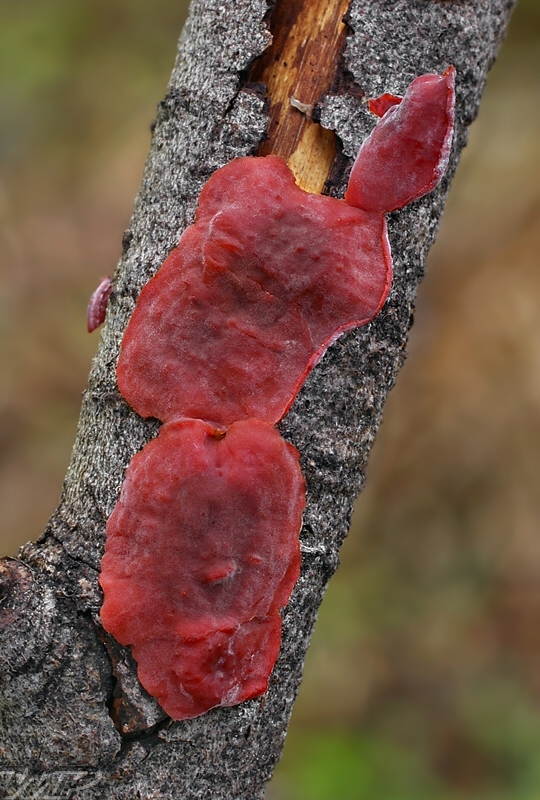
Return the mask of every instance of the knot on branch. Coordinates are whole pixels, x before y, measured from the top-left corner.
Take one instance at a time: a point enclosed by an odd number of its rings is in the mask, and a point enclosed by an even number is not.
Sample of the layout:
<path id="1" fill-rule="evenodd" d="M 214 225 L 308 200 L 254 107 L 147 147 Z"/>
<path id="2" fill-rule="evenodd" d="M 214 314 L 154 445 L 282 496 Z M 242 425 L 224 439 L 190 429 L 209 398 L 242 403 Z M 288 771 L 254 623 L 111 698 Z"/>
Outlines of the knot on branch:
<path id="1" fill-rule="evenodd" d="M 17 559 L 7 557 L 0 560 L 0 631 L 5 630 L 18 617 L 28 604 L 33 583 L 33 576 L 31 570 L 22 562 Z"/>

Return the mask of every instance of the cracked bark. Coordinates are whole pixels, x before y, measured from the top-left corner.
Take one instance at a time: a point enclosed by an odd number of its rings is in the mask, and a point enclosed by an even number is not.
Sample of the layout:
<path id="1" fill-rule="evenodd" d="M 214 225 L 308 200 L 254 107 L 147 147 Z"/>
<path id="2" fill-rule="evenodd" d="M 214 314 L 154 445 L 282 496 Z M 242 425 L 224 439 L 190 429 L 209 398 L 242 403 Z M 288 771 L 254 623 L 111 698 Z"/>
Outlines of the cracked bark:
<path id="1" fill-rule="evenodd" d="M 0 762 L 2 770 L 27 770 L 41 776 L 60 770 L 78 770 L 85 779 L 78 781 L 75 798 L 260 798 L 280 754 L 316 613 L 329 577 L 333 574 L 386 398 L 403 362 L 415 295 L 468 127 L 476 115 L 485 79 L 503 37 L 514 0 L 351 0 L 343 31 L 338 20 L 347 2 L 330 3 L 335 34 L 330 56 L 323 57 L 325 70 L 310 70 L 324 82 L 305 81 L 311 57 L 294 61 L 294 78 L 282 88 L 282 77 L 293 74 L 291 64 L 273 84 L 270 42 L 269 24 L 275 26 L 274 48 L 291 46 L 288 33 L 301 23 L 300 2 L 267 6 L 266 0 L 193 0 L 166 97 L 158 108 L 151 149 L 116 275 L 107 318 L 84 398 L 77 438 L 59 506 L 38 543 L 23 547 L 18 558 L 0 561 L 0 674 L 2 682 Z M 303 555 L 302 574 L 284 614 L 282 649 L 267 695 L 234 708 L 214 710 L 194 720 L 172 723 L 138 683 L 131 653 L 111 639 L 99 624 L 100 593 L 97 580 L 107 518 L 114 507 L 129 460 L 158 431 L 158 422 L 139 419 L 118 393 L 114 372 L 122 335 L 143 284 L 154 274 L 193 217 L 199 192 L 210 174 L 236 156 L 273 151 L 285 156 L 306 188 L 342 194 L 353 158 L 375 122 L 361 100 L 388 91 L 399 95 L 417 74 L 442 71 L 451 63 L 457 67 L 456 133 L 449 172 L 436 192 L 389 216 L 389 229 L 396 275 L 388 302 L 375 321 L 340 338 L 313 371 L 279 429 L 299 450 L 309 496 L 301 536 Z M 287 92 L 313 110 L 313 123 L 304 113 L 287 105 Z M 281 139 L 274 133 L 276 120 L 292 127 Z M 269 109 L 261 80 L 270 85 Z M 304 0 L 304 6 L 316 8 L 319 0 Z"/>

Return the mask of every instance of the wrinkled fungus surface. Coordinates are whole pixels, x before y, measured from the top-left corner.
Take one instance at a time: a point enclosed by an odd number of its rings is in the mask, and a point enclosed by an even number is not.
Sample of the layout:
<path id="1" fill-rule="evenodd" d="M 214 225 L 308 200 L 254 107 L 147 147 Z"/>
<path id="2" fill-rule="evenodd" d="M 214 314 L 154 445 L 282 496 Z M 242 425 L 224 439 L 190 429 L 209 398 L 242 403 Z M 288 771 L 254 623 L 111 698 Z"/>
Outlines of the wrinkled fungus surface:
<path id="1" fill-rule="evenodd" d="M 391 262 L 384 215 L 353 208 L 341 200 L 307 193 L 296 186 L 292 172 L 279 157 L 237 159 L 212 175 L 201 193 L 195 226 L 189 227 L 154 279 L 143 290 L 125 335 L 117 374 L 120 390 L 139 414 L 165 420 L 184 417 L 200 418 L 222 425 L 254 416 L 275 423 L 284 415 L 311 367 L 334 338 L 345 329 L 365 323 L 375 316 L 387 296 L 391 278 Z"/>
<path id="2" fill-rule="evenodd" d="M 281 635 L 280 609 L 286 606 L 300 570 L 299 532 L 306 494 L 296 449 L 283 441 L 273 425 L 287 412 L 308 373 L 332 341 L 344 331 L 374 319 L 388 295 L 393 271 L 384 215 L 433 189 L 446 169 L 452 134 L 455 72 L 452 67 L 442 76 L 428 74 L 414 80 L 403 98 L 386 94 L 371 102 L 370 109 L 382 118 L 361 148 L 351 173 L 345 200 L 309 194 L 298 188 L 288 167 L 277 156 L 239 158 L 214 173 L 201 192 L 196 218 L 156 275 L 142 291 L 124 337 L 117 372 L 119 389 L 138 414 L 165 422 L 160 433 L 130 463 L 119 500 L 107 524 L 107 539 L 100 580 L 106 598 L 101 613 L 104 627 L 123 645 L 131 645 L 141 682 L 174 720 L 196 716 L 215 706 L 229 706 L 264 693 L 278 654 Z"/>
<path id="3" fill-rule="evenodd" d="M 131 460 L 118 504 L 108 522 L 106 547 L 100 580 L 106 598 L 100 614 L 105 627 L 122 645 L 132 645 L 142 683 L 173 719 L 197 715 L 214 706 L 235 704 L 264 692 L 279 650 L 281 629 L 280 609 L 287 603 L 300 569 L 299 531 L 304 503 L 305 487 L 295 448 L 285 442 L 273 426 L 257 419 L 232 424 L 224 436 L 200 419 L 164 425 L 158 436 Z"/>

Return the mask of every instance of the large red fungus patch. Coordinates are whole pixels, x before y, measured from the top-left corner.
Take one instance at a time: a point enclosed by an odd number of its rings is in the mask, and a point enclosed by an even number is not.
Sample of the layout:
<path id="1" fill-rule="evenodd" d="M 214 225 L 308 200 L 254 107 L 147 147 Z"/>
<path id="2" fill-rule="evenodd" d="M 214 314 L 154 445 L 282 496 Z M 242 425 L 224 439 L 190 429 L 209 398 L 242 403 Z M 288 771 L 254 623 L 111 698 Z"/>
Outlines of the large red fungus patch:
<path id="1" fill-rule="evenodd" d="M 131 645 L 141 682 L 174 720 L 196 716 L 215 706 L 229 706 L 264 693 L 278 654 L 281 634 L 280 610 L 288 601 L 300 569 L 299 532 L 306 493 L 295 448 L 283 441 L 273 426 L 288 410 L 308 373 L 332 341 L 344 331 L 372 320 L 382 307 L 390 287 L 392 265 L 384 215 L 433 189 L 446 169 L 452 135 L 455 73 L 452 67 L 442 76 L 428 75 L 415 79 L 402 99 L 386 93 L 369 104 L 381 119 L 355 159 L 344 201 L 299 190 L 288 167 L 277 157 L 237 159 L 213 174 L 201 193 L 195 224 L 188 228 L 155 277 L 144 287 L 125 334 L 117 371 L 119 389 L 138 414 L 165 422 L 161 432 L 130 463 L 119 500 L 107 524 L 107 540 L 100 581 L 106 596 L 101 615 L 104 627 L 124 645 Z"/>
<path id="2" fill-rule="evenodd" d="M 384 301 L 390 285 L 391 263 L 384 215 L 365 212 L 333 198 L 307 193 L 296 186 L 293 174 L 280 158 L 239 158 L 213 174 L 201 194 L 195 226 L 189 227 L 154 279 L 143 290 L 124 338 L 117 374 L 120 390 L 139 414 L 166 420 L 188 417 L 201 418 L 222 426 L 254 416 L 275 423 L 283 416 L 316 358 L 342 330 L 372 320 Z"/>
<path id="3" fill-rule="evenodd" d="M 131 461 L 118 503 L 108 522 L 106 547 L 100 580 L 106 597 L 100 614 L 105 627 L 122 645 L 132 645 L 142 682 L 172 718 L 190 717 L 217 705 L 231 705 L 264 692 L 279 649 L 281 626 L 280 609 L 286 604 L 299 574 L 300 556 L 298 536 L 306 491 L 296 452 L 269 423 L 253 419 L 232 424 L 224 437 L 207 423 L 197 420 L 170 423 Z"/>

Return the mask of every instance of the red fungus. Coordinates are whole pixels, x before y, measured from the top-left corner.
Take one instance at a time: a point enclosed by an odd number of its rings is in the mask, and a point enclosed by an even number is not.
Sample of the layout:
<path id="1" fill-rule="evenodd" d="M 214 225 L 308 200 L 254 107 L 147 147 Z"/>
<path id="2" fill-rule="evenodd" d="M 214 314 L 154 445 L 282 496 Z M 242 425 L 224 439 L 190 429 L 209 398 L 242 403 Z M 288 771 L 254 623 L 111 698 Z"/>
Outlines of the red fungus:
<path id="1" fill-rule="evenodd" d="M 111 278 L 107 276 L 102 278 L 100 284 L 91 296 L 87 308 L 87 330 L 90 333 L 101 325 L 105 319 L 106 310 L 108 299 L 112 290 Z"/>
<path id="2" fill-rule="evenodd" d="M 383 117 L 388 110 L 396 105 L 400 104 L 403 98 L 400 96 L 396 96 L 389 93 L 385 93 L 382 95 L 368 101 L 368 107 L 370 112 L 379 117 Z"/>
<path id="3" fill-rule="evenodd" d="M 125 335 L 117 372 L 120 391 L 141 416 L 155 416 L 164 421 L 185 417 L 201 418 L 219 425 L 254 417 L 276 422 L 285 414 L 307 374 L 331 342 L 345 329 L 369 322 L 376 314 L 386 298 L 391 278 L 391 261 L 384 216 L 355 209 L 340 200 L 307 193 L 297 187 L 292 173 L 278 156 L 236 159 L 213 175 L 201 193 L 195 225 L 188 228 L 156 276 L 144 287 Z"/>
<path id="4" fill-rule="evenodd" d="M 225 436 L 216 436 L 215 428 L 197 419 L 163 425 L 159 435 L 130 461 L 120 498 L 107 524 L 107 539 L 100 580 L 106 598 L 100 614 L 105 627 L 121 644 L 132 646 L 141 682 L 173 719 L 193 717 L 217 705 L 231 705 L 263 693 L 279 651 L 281 627 L 280 610 L 287 602 L 300 570 L 299 532 L 306 491 L 296 449 L 281 438 L 277 430 L 265 421 L 251 420 L 231 424 Z"/>
<path id="5" fill-rule="evenodd" d="M 190 226 L 156 275 L 142 291 L 124 337 L 117 372 L 119 389 L 137 413 L 164 421 L 161 431 L 130 463 L 119 500 L 107 524 L 107 540 L 100 581 L 106 597 L 101 614 L 104 627 L 124 645 L 131 645 L 141 682 L 173 719 L 191 718 L 215 706 L 229 706 L 264 693 L 279 650 L 281 633 L 280 610 L 288 601 L 299 572 L 299 534 L 305 491 L 296 450 L 271 426 L 289 409 L 305 377 L 332 341 L 344 331 L 374 319 L 388 295 L 392 267 L 384 214 L 433 189 L 446 168 L 452 133 L 455 71 L 451 67 L 443 76 L 429 75 L 414 80 L 403 99 L 387 94 L 370 103 L 372 112 L 382 117 L 355 160 L 345 201 L 309 194 L 298 188 L 288 167 L 277 157 L 237 159 L 213 174 L 202 191 L 194 225 Z"/>
<path id="6" fill-rule="evenodd" d="M 399 208 L 433 190 L 442 177 L 447 167 L 453 131 L 455 69 L 451 67 L 442 75 L 422 75 L 411 83 L 401 103 L 389 108 L 361 147 L 351 173 L 345 199 L 351 205 L 370 211 L 389 212 Z"/>
<path id="7" fill-rule="evenodd" d="M 444 172 L 449 151 L 452 127 L 454 70 L 449 70 L 444 76 L 428 75 L 414 80 L 401 103 L 396 105 L 385 99 L 386 113 L 362 147 L 353 168 L 345 201 L 309 194 L 298 188 L 288 167 L 276 156 L 237 159 L 213 174 L 200 195 L 195 225 L 189 227 L 156 276 L 144 288 L 125 334 L 117 372 L 120 391 L 139 414 L 168 420 L 194 416 L 222 426 L 254 416 L 275 423 L 285 414 L 310 370 L 336 336 L 348 329 L 369 322 L 378 313 L 389 291 L 392 267 L 384 214 L 431 190 Z"/>

